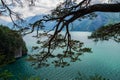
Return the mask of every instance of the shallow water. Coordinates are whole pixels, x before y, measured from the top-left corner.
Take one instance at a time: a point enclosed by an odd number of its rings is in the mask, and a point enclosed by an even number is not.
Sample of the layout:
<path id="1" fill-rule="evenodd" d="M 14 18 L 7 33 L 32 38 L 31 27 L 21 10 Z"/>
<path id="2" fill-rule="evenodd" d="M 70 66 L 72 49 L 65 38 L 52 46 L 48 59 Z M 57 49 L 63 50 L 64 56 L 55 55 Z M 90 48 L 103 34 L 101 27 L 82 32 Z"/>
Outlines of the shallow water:
<path id="1" fill-rule="evenodd" d="M 15 75 L 17 76 L 20 75 L 21 77 L 26 76 L 40 76 L 40 77 L 42 80 L 48 78 L 46 79 L 53 80 L 71 80 L 78 76 L 78 72 L 80 72 L 86 75 L 90 75 L 99 74 L 103 76 L 112 80 L 120 80 L 120 48 L 120 44 L 115 42 L 111 40 L 112 41 L 105 41 L 101 42 L 101 41 L 96 43 L 91 40 L 89 40 L 88 41 L 87 36 L 91 34 L 90 32 L 71 32 L 73 40 L 74 39 L 76 39 L 85 42 L 85 46 L 92 48 L 93 53 L 85 53 L 84 55 L 80 56 L 81 61 L 78 61 L 74 63 L 71 63 L 71 65 L 67 67 L 63 68 L 55 68 L 52 64 L 50 67 L 37 69 L 37 70 L 32 67 L 29 62 L 25 61 L 26 57 L 24 57 L 16 61 L 15 63 L 7 65 L 4 69 L 8 69 L 10 71 Z M 30 48 L 31 50 L 32 45 L 36 45 L 35 44 L 36 39 L 31 37 L 34 34 L 31 34 L 26 36 L 25 35 L 24 39 L 26 42 L 29 49 L 29 54 L 32 54 Z"/>

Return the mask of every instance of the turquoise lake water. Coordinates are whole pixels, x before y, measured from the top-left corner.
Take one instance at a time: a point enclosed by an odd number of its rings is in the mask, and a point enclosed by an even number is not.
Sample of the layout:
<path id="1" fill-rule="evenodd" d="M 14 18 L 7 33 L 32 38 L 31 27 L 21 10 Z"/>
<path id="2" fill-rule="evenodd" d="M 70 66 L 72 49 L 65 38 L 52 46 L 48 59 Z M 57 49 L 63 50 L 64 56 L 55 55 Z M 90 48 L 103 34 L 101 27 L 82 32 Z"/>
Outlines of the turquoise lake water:
<path id="1" fill-rule="evenodd" d="M 4 69 L 8 69 L 10 71 L 16 76 L 20 75 L 21 77 L 25 76 L 29 77 L 30 76 L 40 76 L 41 80 L 47 79 L 52 80 L 71 80 L 78 76 L 78 72 L 82 73 L 86 75 L 90 75 L 99 74 L 103 76 L 112 80 L 120 80 L 120 44 L 113 41 L 112 40 L 108 41 L 100 41 L 96 43 L 91 40 L 89 40 L 88 41 L 87 36 L 91 34 L 90 32 L 71 32 L 73 40 L 74 39 L 75 39 L 79 40 L 83 42 L 85 42 L 85 46 L 92 48 L 93 53 L 85 53 L 84 55 L 80 56 L 81 61 L 78 61 L 74 63 L 71 63 L 71 65 L 67 67 L 63 68 L 57 68 L 52 65 L 49 67 L 45 67 L 38 69 L 37 70 L 32 67 L 30 63 L 25 60 L 27 58 L 25 57 L 18 59 L 15 63 L 7 65 Z M 24 39 L 26 43 L 29 50 L 29 54 L 32 54 L 31 49 L 32 45 L 36 45 L 35 44 L 36 39 L 31 37 L 34 34 L 32 34 L 25 36 Z"/>

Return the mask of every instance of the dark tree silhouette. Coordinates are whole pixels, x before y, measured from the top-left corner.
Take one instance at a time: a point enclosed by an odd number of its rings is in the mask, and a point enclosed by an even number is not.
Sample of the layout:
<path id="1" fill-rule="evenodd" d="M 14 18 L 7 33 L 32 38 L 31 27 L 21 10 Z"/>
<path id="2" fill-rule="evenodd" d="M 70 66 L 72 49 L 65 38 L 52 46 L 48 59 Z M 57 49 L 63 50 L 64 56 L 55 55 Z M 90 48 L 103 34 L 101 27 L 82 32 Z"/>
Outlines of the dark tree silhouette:
<path id="1" fill-rule="evenodd" d="M 111 4 L 96 4 L 90 5 L 90 0 L 82 0 L 81 2 L 77 3 L 73 0 L 65 0 L 65 2 L 64 2 L 59 5 L 53 10 L 52 9 L 51 14 L 48 15 L 43 17 L 44 18 L 37 21 L 33 24 L 32 25 L 32 29 L 29 33 L 33 32 L 36 27 L 38 30 L 44 26 L 43 24 L 46 22 L 52 21 L 56 21 L 56 24 L 52 30 L 54 30 L 54 31 L 53 35 L 49 34 L 49 31 L 43 34 L 37 34 L 37 37 L 41 37 L 43 35 L 47 35 L 48 37 L 48 39 L 44 42 L 45 41 L 41 42 L 39 40 L 39 43 L 42 43 L 44 45 L 42 52 L 45 55 L 43 56 L 40 55 L 39 61 L 44 61 L 51 56 L 52 57 L 57 57 L 60 59 L 58 60 L 54 60 L 56 61 L 52 62 L 53 64 L 54 62 L 55 66 L 59 66 L 63 67 L 65 64 L 65 66 L 70 65 L 64 61 L 64 58 L 67 57 L 71 58 L 71 61 L 75 61 L 78 60 L 78 56 L 85 52 L 90 52 L 90 49 L 88 48 L 82 48 L 76 45 L 77 44 L 81 44 L 78 40 L 78 42 L 74 40 L 71 39 L 71 34 L 70 36 L 69 28 L 70 24 L 76 20 L 82 18 L 87 15 L 87 17 L 92 17 L 96 16 L 92 13 L 95 12 L 99 11 L 102 12 L 120 12 L 120 5 L 119 3 Z M 62 52 L 65 54 L 60 54 L 56 55 L 56 56 L 52 54 L 53 50 L 57 48 L 61 43 L 64 43 L 66 46 L 67 47 L 65 51 Z M 67 31 L 65 31 L 66 33 L 62 36 L 60 36 L 60 32 L 64 29 Z M 73 54 L 76 53 L 79 52 L 79 54 L 75 55 Z M 45 49 L 46 47 L 48 51 L 45 51 L 44 47 Z M 37 65 L 41 65 L 42 63 L 43 62 L 39 62 L 41 63 Z M 64 47 L 64 49 L 65 49 L 64 45 L 63 44 L 62 48 Z M 76 50 L 77 48 L 79 49 L 78 51 Z M 116 27 L 111 27 L 114 28 Z M 27 32 L 26 34 L 28 34 Z M 81 46 L 83 45 L 79 45 Z M 33 60 L 35 60 L 34 58 Z M 75 46 L 77 47 L 74 47 Z M 75 56 L 77 57 L 74 57 Z"/>
<path id="2" fill-rule="evenodd" d="M 36 43 L 44 45 L 41 48 L 40 46 L 41 52 L 41 54 L 39 55 L 37 55 L 37 59 L 32 57 L 29 57 L 34 60 L 35 64 L 37 62 L 39 62 L 38 65 L 44 64 L 44 65 L 48 66 L 48 64 L 45 64 L 45 63 L 49 57 L 59 57 L 59 60 L 57 61 L 51 62 L 53 63 L 57 66 L 69 65 L 69 64 L 63 61 L 64 56 L 65 57 L 69 57 L 72 61 L 74 61 L 78 60 L 78 56 L 85 52 L 90 52 L 92 51 L 88 48 L 83 48 L 82 45 L 84 44 L 79 41 L 73 40 L 71 39 L 71 35 L 69 29 L 70 24 L 76 20 L 79 19 L 84 18 L 85 16 L 89 17 L 93 17 L 96 15 L 93 13 L 98 11 L 101 12 L 120 12 L 120 3 L 109 3 L 95 4 L 91 4 L 91 0 L 80 0 L 78 3 L 77 0 L 65 0 L 64 2 L 59 4 L 56 8 L 51 11 L 51 13 L 45 16 L 41 19 L 32 24 L 30 24 L 31 30 L 30 32 L 24 32 L 24 34 L 28 34 L 31 33 L 37 29 L 37 36 L 35 37 L 47 36 L 47 39 L 44 41 L 39 41 Z M 53 27 L 53 29 L 51 29 L 55 32 L 52 34 L 49 33 L 51 30 L 41 34 L 39 32 L 40 29 L 44 29 L 42 28 L 45 27 L 44 23 L 48 22 L 52 22 L 50 21 L 55 21 L 56 23 Z M 10 10 L 10 9 L 5 3 L 3 0 L 1 0 L 2 4 L 3 5 L 5 9 L 9 11 L 9 15 L 14 24 L 14 25 L 18 26 L 14 22 L 11 16 L 14 12 Z M 52 55 L 53 52 L 57 47 L 66 49 L 62 52 L 65 54 Z M 61 32 L 64 28 L 65 30 L 65 34 L 61 36 L 60 32 Z M 39 47 L 33 47 L 33 49 L 39 49 Z M 33 2 L 35 1 L 31 0 L 30 3 L 33 4 Z M 23 31 L 27 28 L 23 28 L 21 30 Z M 78 54 L 77 55 L 74 53 L 78 52 Z M 2 12 L 1 10 L 0 12 Z M 49 27 L 48 25 L 47 27 Z"/>

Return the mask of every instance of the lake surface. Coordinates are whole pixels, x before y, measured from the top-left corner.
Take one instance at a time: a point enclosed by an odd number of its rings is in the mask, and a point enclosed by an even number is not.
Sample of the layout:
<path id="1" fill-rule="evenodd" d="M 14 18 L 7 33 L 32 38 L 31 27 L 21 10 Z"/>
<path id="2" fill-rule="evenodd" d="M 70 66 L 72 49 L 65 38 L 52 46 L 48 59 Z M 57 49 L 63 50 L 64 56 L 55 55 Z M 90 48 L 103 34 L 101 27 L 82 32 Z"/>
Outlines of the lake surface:
<path id="1" fill-rule="evenodd" d="M 16 76 L 20 75 L 21 77 L 28 76 L 26 77 L 33 76 L 38 76 L 42 79 L 41 80 L 47 79 L 52 80 L 71 80 L 78 76 L 78 72 L 79 72 L 88 76 L 88 75 L 92 75 L 99 74 L 103 76 L 112 80 L 120 80 L 120 44 L 113 41 L 112 40 L 108 41 L 104 41 L 102 42 L 100 41 L 96 43 L 91 40 L 89 40 L 88 41 L 87 36 L 91 34 L 90 32 L 71 32 L 73 40 L 74 39 L 76 39 L 85 42 L 85 46 L 92 48 L 93 53 L 85 53 L 84 55 L 80 56 L 81 61 L 78 61 L 74 63 L 71 63 L 71 65 L 67 67 L 63 68 L 59 68 L 55 67 L 52 65 L 49 67 L 45 67 L 38 69 L 37 70 L 32 67 L 30 63 L 25 60 L 27 58 L 25 57 L 18 59 L 15 63 L 7 65 L 7 66 L 3 68 L 6 69 L 10 71 Z M 26 36 L 25 35 L 24 39 L 26 43 L 29 50 L 29 54 L 34 54 L 31 51 L 31 49 L 32 45 L 36 45 L 35 44 L 36 39 L 31 37 L 34 34 L 31 34 Z"/>

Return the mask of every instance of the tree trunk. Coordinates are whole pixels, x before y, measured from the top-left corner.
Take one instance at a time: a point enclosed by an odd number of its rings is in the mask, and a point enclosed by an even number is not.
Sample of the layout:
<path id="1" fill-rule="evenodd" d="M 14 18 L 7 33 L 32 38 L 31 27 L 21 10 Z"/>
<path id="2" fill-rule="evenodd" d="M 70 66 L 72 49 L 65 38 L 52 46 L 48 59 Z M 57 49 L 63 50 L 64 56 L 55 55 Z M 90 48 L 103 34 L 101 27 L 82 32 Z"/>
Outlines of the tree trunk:
<path id="1" fill-rule="evenodd" d="M 92 5 L 82 9 L 80 9 L 76 11 L 70 13 L 65 16 L 68 16 L 73 15 L 73 17 L 67 21 L 70 22 L 68 23 L 72 22 L 78 18 L 80 18 L 80 17 L 93 12 L 120 12 L 120 4 L 118 3 L 116 4 L 98 4 Z"/>

